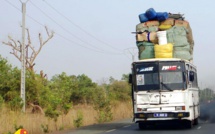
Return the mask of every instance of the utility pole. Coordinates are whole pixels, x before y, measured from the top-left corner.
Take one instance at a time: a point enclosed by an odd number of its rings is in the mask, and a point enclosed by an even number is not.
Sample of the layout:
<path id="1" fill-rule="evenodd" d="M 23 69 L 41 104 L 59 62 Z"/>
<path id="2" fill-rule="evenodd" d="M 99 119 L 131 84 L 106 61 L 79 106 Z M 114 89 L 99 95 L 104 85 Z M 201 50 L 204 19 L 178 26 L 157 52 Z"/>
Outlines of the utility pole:
<path id="1" fill-rule="evenodd" d="M 132 58 L 132 62 L 136 61 L 135 60 L 135 55 L 137 54 L 137 50 L 136 52 L 137 48 L 133 47 L 130 48 L 125 49 L 125 51 L 127 51 L 130 55 L 131 53 Z"/>
<path id="2" fill-rule="evenodd" d="M 26 62 L 25 55 L 26 51 L 25 50 L 25 24 L 26 8 L 26 3 L 30 0 L 25 1 L 27 2 L 22 2 L 21 0 L 20 1 L 22 4 L 22 40 L 21 55 L 22 58 L 21 63 L 21 90 L 20 88 L 21 92 L 21 96 L 23 105 L 22 111 L 25 112 L 26 99 L 25 90 L 25 70 L 26 72 L 25 63 Z"/>

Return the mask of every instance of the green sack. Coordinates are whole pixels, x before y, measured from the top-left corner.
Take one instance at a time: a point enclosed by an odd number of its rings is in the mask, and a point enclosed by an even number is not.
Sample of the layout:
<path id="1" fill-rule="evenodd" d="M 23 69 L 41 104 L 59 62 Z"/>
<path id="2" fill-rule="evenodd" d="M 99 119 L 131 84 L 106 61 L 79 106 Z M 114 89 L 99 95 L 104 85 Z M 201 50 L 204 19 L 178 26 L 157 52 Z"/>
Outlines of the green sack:
<path id="1" fill-rule="evenodd" d="M 190 51 L 190 45 L 186 45 L 188 46 L 182 46 L 184 47 L 178 46 L 180 47 L 174 46 L 174 51 Z"/>
<path id="2" fill-rule="evenodd" d="M 175 51 L 173 55 L 174 58 L 178 58 L 187 60 L 191 60 L 192 58 L 192 56 L 191 56 L 189 51 Z"/>
<path id="3" fill-rule="evenodd" d="M 139 51 L 139 55 L 138 56 L 140 60 L 145 59 L 155 58 L 154 57 L 154 44 L 149 42 L 137 42 L 137 46 Z"/>
<path id="4" fill-rule="evenodd" d="M 187 30 L 188 28 L 187 38 L 190 45 L 190 52 L 192 56 L 193 54 L 194 42 L 193 37 L 192 30 L 189 24 L 188 26 Z"/>
<path id="5" fill-rule="evenodd" d="M 181 47 L 174 47 L 173 56 L 174 58 L 178 58 L 187 60 L 191 60 L 192 59 L 192 55 L 190 53 L 190 47 L 188 44 L 187 46 Z"/>
<path id="6" fill-rule="evenodd" d="M 165 31 L 167 31 L 167 39 L 168 43 L 172 43 L 173 45 L 177 47 L 182 46 L 180 47 L 190 45 L 188 42 L 187 35 L 188 30 L 184 27 L 180 26 L 173 26 L 173 27 Z"/>

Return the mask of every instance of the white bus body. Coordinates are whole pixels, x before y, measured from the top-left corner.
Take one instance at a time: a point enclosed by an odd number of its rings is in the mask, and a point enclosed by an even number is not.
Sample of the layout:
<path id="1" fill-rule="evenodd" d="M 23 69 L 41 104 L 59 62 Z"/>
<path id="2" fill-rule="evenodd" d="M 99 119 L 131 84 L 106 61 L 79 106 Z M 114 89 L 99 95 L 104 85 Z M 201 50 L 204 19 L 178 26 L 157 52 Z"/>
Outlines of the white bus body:
<path id="1" fill-rule="evenodd" d="M 134 121 L 139 124 L 139 128 L 142 129 L 146 128 L 149 125 L 153 125 L 159 122 L 166 121 L 178 121 L 184 125 L 188 128 L 190 128 L 194 125 L 198 124 L 198 117 L 200 116 L 199 99 L 199 91 L 197 79 L 197 72 L 196 68 L 193 64 L 188 61 L 180 59 L 173 58 L 169 59 L 156 59 L 142 60 L 132 63 L 132 74 L 130 77 L 130 81 L 132 84 L 132 97 L 133 103 Z"/>

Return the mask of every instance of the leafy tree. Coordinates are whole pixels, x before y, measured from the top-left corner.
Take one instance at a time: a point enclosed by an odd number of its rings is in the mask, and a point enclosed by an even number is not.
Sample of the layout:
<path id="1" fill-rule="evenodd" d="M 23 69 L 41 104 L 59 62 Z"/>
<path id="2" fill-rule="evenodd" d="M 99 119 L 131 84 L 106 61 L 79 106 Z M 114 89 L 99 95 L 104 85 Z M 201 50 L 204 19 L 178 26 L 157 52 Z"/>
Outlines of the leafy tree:
<path id="1" fill-rule="evenodd" d="M 130 96 L 131 90 L 129 85 L 128 82 L 122 81 L 114 81 L 113 83 L 109 85 L 108 90 L 111 100 L 126 101 L 130 100 Z"/>
<path id="2" fill-rule="evenodd" d="M 109 79 L 109 83 L 111 84 L 115 81 L 117 81 L 111 76 Z"/>
<path id="3" fill-rule="evenodd" d="M 53 104 L 52 106 L 50 105 L 48 106 L 47 107 L 47 108 L 45 112 L 45 115 L 51 119 L 53 119 L 56 123 L 58 118 L 59 117 L 60 113 L 58 110 L 53 107 L 52 108 Z"/>
<path id="4" fill-rule="evenodd" d="M 55 124 L 55 129 L 58 130 L 57 123 L 58 118 L 60 114 L 60 112 L 56 109 L 55 109 L 50 105 L 48 106 L 47 107 L 47 108 L 45 112 L 45 116 L 46 116 L 51 119 L 54 120 Z M 48 126 L 47 127 L 48 129 Z"/>
<path id="5" fill-rule="evenodd" d="M 27 71 L 26 74 L 26 98 L 27 102 L 36 104 L 40 105 L 43 103 L 39 103 L 41 98 L 41 94 L 47 87 L 48 86 L 43 83 L 44 79 L 45 78 L 39 77 L 41 76 L 36 74 L 32 71 Z"/>
<path id="6" fill-rule="evenodd" d="M 121 80 L 128 82 L 129 78 L 129 74 L 123 74 Z"/>
<path id="7" fill-rule="evenodd" d="M 61 73 L 61 74 L 53 76 L 51 80 L 48 84 L 49 88 L 48 89 L 43 91 L 42 93 L 42 97 L 46 100 L 42 102 L 46 104 L 46 108 L 48 105 L 48 107 L 45 112 L 45 115 L 50 118 L 54 120 L 56 124 L 58 118 L 61 114 L 65 115 L 68 113 L 72 106 L 72 103 L 70 99 L 72 92 L 73 86 L 73 76 L 68 76 L 65 72 Z M 63 119 L 63 115 L 62 118 L 62 122 L 64 122 Z M 57 125 L 56 128 L 57 130 Z M 47 94 L 48 92 L 48 96 Z"/>
<path id="8" fill-rule="evenodd" d="M 72 90 L 72 94 L 71 99 L 75 104 L 82 103 L 91 103 L 93 99 L 92 98 L 93 91 L 92 90 L 98 86 L 94 83 L 92 81 L 89 77 L 83 74 L 82 75 L 79 75 L 76 77 L 76 81 L 77 87 Z"/>
<path id="9" fill-rule="evenodd" d="M 20 70 L 16 69 L 18 68 L 13 68 L 8 62 L 8 61 L 0 56 L 0 73 L 1 71 L 0 76 L 1 76 L 0 79 L 0 94 L 4 99 L 6 102 L 10 100 L 16 96 L 12 96 L 12 95 L 16 95 L 16 93 L 14 93 L 20 91 Z"/>
<path id="10" fill-rule="evenodd" d="M 95 89 L 95 94 L 93 94 L 94 96 L 93 95 L 94 101 L 94 108 L 97 112 L 98 113 L 98 117 L 96 117 L 97 121 L 100 123 L 104 122 L 111 121 L 113 117 L 112 115 L 111 108 L 111 101 L 107 95 L 105 91 L 106 90 L 102 88 L 99 88 Z"/>
<path id="11" fill-rule="evenodd" d="M 23 106 L 22 100 L 19 96 L 15 96 L 15 97 L 11 99 L 8 103 L 11 110 L 14 111 L 21 111 L 21 109 Z"/>
<path id="12" fill-rule="evenodd" d="M 0 87 L 1 94 L 4 98 L 5 102 L 7 102 L 8 105 L 11 110 L 16 111 L 20 111 L 23 105 L 22 100 L 20 97 L 20 82 L 19 77 L 16 76 L 21 73 L 19 73 L 20 71 L 16 68 L 13 69 L 9 64 L 8 66 L 8 70 L 4 70 L 4 72 L 2 72 L 2 78 L 7 77 L 7 78 L 1 81 L 1 89 Z M 11 72 L 10 73 L 10 74 L 7 73 Z M 8 79 L 9 78 L 11 79 Z"/>
<path id="13" fill-rule="evenodd" d="M 51 96 L 53 95 L 51 94 L 55 94 L 47 87 L 45 87 L 42 91 L 41 89 L 39 100 L 38 100 L 41 107 L 46 108 L 48 107 L 46 106 L 49 106 L 51 102 L 52 101 L 48 98 Z"/>
<path id="14" fill-rule="evenodd" d="M 64 114 L 67 114 L 72 105 L 71 106 L 72 102 L 70 100 L 70 98 L 72 94 L 72 90 L 73 90 L 75 86 L 73 85 L 75 85 L 73 78 L 73 76 L 67 76 L 67 75 L 64 71 L 62 74 L 54 76 L 51 81 L 50 87 L 51 91 L 55 92 L 56 93 L 58 98 L 61 100 L 61 104 L 60 107 Z"/>

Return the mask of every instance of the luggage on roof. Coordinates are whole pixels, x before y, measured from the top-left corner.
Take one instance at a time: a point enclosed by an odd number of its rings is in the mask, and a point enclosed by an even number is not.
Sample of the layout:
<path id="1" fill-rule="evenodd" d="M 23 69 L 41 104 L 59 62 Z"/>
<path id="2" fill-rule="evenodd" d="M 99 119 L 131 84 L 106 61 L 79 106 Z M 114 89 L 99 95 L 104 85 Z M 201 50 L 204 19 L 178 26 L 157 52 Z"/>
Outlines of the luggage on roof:
<path id="1" fill-rule="evenodd" d="M 158 58 L 169 58 L 171 57 L 184 59 L 188 60 L 192 60 L 194 43 L 192 32 L 189 22 L 185 20 L 185 18 L 183 14 L 175 14 L 164 12 L 156 12 L 153 8 L 149 8 L 149 9 L 145 11 L 145 13 L 139 15 L 140 23 L 136 25 L 136 38 L 136 42 L 139 52 L 139 59 Z M 154 45 L 158 44 L 159 40 L 158 36 L 157 32 L 159 32 L 160 31 L 166 31 L 166 37 L 164 37 L 168 40 L 165 42 L 167 44 Z M 172 44 L 172 51 L 170 52 L 165 52 L 167 47 L 167 45 L 170 49 Z M 163 39 L 165 38 L 160 38 L 160 40 Z"/>
<path id="2" fill-rule="evenodd" d="M 138 56 L 140 60 L 142 59 L 146 59 L 155 58 L 154 55 L 154 44 L 149 42 L 137 42 L 137 46 L 139 51 L 139 55 Z"/>
<path id="3" fill-rule="evenodd" d="M 155 58 L 172 58 L 173 56 L 173 45 L 170 43 L 165 45 L 160 45 L 156 44 L 154 47 L 155 54 Z"/>

